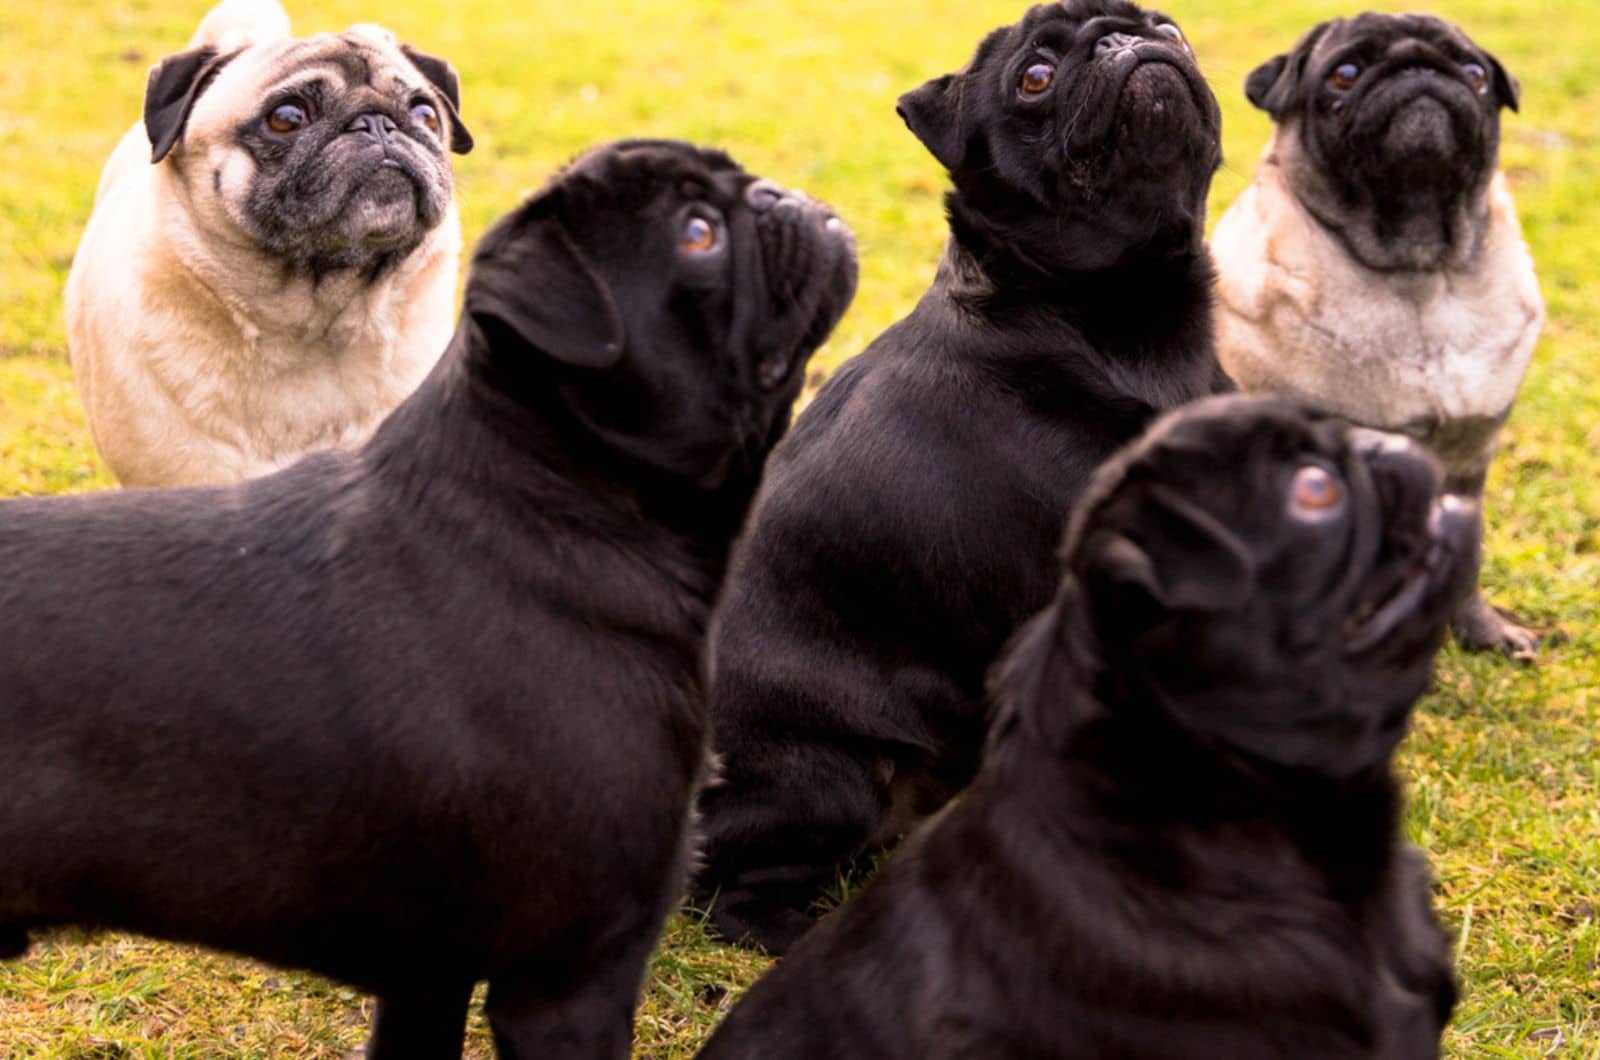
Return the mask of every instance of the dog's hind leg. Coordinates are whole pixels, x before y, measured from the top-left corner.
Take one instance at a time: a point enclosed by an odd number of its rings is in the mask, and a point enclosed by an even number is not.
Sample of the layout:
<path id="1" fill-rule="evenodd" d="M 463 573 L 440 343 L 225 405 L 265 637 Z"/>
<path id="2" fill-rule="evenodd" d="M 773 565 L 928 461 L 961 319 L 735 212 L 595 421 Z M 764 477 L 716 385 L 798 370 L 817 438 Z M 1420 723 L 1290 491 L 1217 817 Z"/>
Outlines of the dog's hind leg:
<path id="1" fill-rule="evenodd" d="M 424 991 L 385 994 L 379 998 L 366 1051 L 366 1060 L 458 1060 L 462 1052 L 467 1012 L 474 984 L 467 982 Z"/>
<path id="2" fill-rule="evenodd" d="M 627 1060 L 631 1051 L 633 1015 L 655 934 L 646 932 L 643 945 L 632 946 L 598 966 L 586 966 L 567 990 L 551 982 L 551 968 L 542 962 L 491 977 L 485 1010 L 493 1035 L 499 1060 Z"/>
<path id="3" fill-rule="evenodd" d="M 875 760 L 848 755 L 833 748 L 808 746 L 784 758 L 784 769 L 743 772 L 735 765 L 721 784 L 705 790 L 701 801 L 704 867 L 691 886 L 690 903 L 708 914 L 718 933 L 728 942 L 757 947 L 780 956 L 811 927 L 819 913 L 817 902 L 840 871 L 869 849 L 889 818 L 890 794 Z"/>

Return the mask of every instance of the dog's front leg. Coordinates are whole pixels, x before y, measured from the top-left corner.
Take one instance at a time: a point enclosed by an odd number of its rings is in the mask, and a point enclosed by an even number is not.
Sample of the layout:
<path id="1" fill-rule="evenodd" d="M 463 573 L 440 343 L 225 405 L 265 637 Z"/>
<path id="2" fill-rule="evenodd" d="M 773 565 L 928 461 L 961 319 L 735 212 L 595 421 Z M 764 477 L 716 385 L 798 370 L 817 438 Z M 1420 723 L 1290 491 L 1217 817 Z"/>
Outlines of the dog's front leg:
<path id="1" fill-rule="evenodd" d="M 650 931 L 634 931 L 643 944 L 632 945 L 582 968 L 572 984 L 554 984 L 551 965 L 540 961 L 492 976 L 485 1010 L 500 1060 L 627 1060 L 631 1051 L 633 1014 L 656 935 Z"/>
<path id="2" fill-rule="evenodd" d="M 463 983 L 419 992 L 389 993 L 379 997 L 366 1052 L 366 1060 L 458 1060 L 461 1055 L 467 1014 L 474 983 L 469 980 Z"/>

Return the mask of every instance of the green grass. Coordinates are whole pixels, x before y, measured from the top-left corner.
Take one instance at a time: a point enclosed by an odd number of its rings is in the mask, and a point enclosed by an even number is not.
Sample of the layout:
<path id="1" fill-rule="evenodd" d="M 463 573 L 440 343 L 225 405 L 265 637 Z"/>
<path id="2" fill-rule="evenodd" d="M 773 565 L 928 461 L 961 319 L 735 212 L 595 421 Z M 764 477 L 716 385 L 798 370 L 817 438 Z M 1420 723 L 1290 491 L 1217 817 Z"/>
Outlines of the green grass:
<path id="1" fill-rule="evenodd" d="M 1464 997 L 1446 1047 L 1453 1058 L 1558 1056 L 1600 1060 L 1600 605 L 1600 299 L 1590 293 L 1600 275 L 1600 25 L 1590 0 L 1437 0 L 1433 10 L 1463 23 L 1523 80 L 1524 112 L 1507 120 L 1504 148 L 1552 315 L 1490 484 L 1487 578 L 1493 595 L 1568 635 L 1533 669 L 1447 650 L 1437 693 L 1425 703 L 1401 763 L 1412 795 L 1406 828 L 1433 856 L 1444 914 L 1458 937 Z M 943 241 L 940 173 L 892 113 L 896 94 L 963 63 L 982 32 L 1019 14 L 1021 3 L 863 0 L 843 4 L 771 0 L 624 0 L 615 4 L 426 0 L 383 6 L 360 0 L 291 4 L 303 32 L 379 17 L 409 41 L 452 60 L 463 74 L 465 115 L 480 146 L 456 165 L 469 240 L 588 142 L 630 135 L 668 135 L 723 144 L 752 168 L 829 200 L 856 226 L 864 253 L 860 296 L 818 364 L 828 370 L 909 309 L 927 282 Z M 89 441 L 66 363 L 60 292 L 104 156 L 139 111 L 145 67 L 185 43 L 203 6 L 152 0 L 65 0 L 0 5 L 0 494 L 77 491 L 111 484 Z M 0 1055 L 7 1057 L 338 1057 L 360 1044 L 371 1002 L 337 985 L 211 954 L 122 937 L 54 940 L 0 971 Z M 1227 164 L 1215 183 L 1214 213 L 1246 184 L 1269 125 L 1242 100 L 1243 76 L 1319 19 L 1359 8 L 1326 0 L 1171 0 L 1224 104 Z M 681 917 L 670 924 L 638 1016 L 638 1056 L 686 1058 L 765 962 L 709 944 L 697 923 Z M 489 1056 L 488 1039 L 475 1015 L 470 1055 Z"/>

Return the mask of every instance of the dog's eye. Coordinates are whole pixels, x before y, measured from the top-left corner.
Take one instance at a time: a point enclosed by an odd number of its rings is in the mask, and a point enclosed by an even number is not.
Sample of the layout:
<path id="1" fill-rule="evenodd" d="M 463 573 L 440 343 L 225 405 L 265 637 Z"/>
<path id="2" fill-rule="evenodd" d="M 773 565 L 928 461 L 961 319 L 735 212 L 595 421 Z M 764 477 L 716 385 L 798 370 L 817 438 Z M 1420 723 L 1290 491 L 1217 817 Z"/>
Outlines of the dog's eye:
<path id="1" fill-rule="evenodd" d="M 297 102 L 286 102 L 279 105 L 272 110 L 267 119 L 267 124 L 270 130 L 280 135 L 290 135 L 305 127 L 310 121 L 309 115 L 305 107 Z"/>
<path id="2" fill-rule="evenodd" d="M 1295 516 L 1305 519 L 1322 519 L 1334 514 L 1342 504 L 1344 497 L 1344 487 L 1328 470 L 1316 465 L 1308 465 L 1300 469 L 1294 477 L 1291 495 L 1291 511 Z"/>
<path id="3" fill-rule="evenodd" d="M 716 226 L 706 218 L 698 216 L 691 216 L 685 222 L 681 234 L 680 245 L 683 250 L 692 253 L 704 253 L 716 248 L 718 241 L 718 231 Z"/>
<path id="4" fill-rule="evenodd" d="M 1045 92 L 1052 84 L 1055 71 L 1053 66 L 1047 63 L 1036 63 L 1027 67 L 1022 76 L 1019 87 L 1023 96 L 1029 98 L 1037 97 Z"/>
<path id="5" fill-rule="evenodd" d="M 431 104 L 424 102 L 418 102 L 409 109 L 412 117 L 436 134 L 440 132 L 441 127 L 438 112 Z"/>
<path id="6" fill-rule="evenodd" d="M 1182 32 L 1176 24 L 1168 22 L 1159 24 L 1155 27 L 1157 32 L 1187 47 L 1187 43 Z"/>
<path id="7" fill-rule="evenodd" d="M 1484 67 L 1476 63 L 1469 63 L 1462 66 L 1463 73 L 1468 83 L 1474 91 L 1481 95 L 1487 92 L 1489 80 L 1487 72 Z"/>
<path id="8" fill-rule="evenodd" d="M 1361 69 L 1354 63 L 1345 63 L 1335 68 L 1328 81 L 1329 86 L 1336 91 L 1345 92 L 1354 87 L 1360 75 Z"/>

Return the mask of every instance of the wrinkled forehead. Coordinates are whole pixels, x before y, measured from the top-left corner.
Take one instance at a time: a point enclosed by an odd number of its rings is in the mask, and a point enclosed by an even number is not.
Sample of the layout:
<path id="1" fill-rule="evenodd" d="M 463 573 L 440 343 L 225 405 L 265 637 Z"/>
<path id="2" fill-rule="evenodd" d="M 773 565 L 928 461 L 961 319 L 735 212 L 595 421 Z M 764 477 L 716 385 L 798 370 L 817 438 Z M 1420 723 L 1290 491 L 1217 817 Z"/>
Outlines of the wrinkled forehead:
<path id="1" fill-rule="evenodd" d="M 236 110 L 240 92 L 252 92 L 258 96 L 286 94 L 320 85 L 342 95 L 365 88 L 387 97 L 402 96 L 428 89 L 428 83 L 400 49 L 393 34 L 377 25 L 361 24 L 341 33 L 324 33 L 309 37 L 259 44 L 248 47 L 224 67 L 213 88 Z"/>
<path id="2" fill-rule="evenodd" d="M 1329 457 L 1342 455 L 1348 446 L 1349 425 L 1344 421 L 1292 400 L 1229 395 L 1196 402 L 1161 419 L 1147 436 L 1145 447 L 1148 459 L 1159 461 L 1170 453 L 1212 454 L 1219 463 L 1227 464 L 1241 460 L 1266 460 L 1285 453 L 1315 450 Z"/>
<path id="3" fill-rule="evenodd" d="M 755 178 L 722 152 L 673 141 L 626 141 L 589 150 L 569 164 L 556 181 L 568 199 L 582 200 L 595 205 L 607 200 L 622 208 L 663 198 L 724 200 L 738 196 Z"/>
<path id="4" fill-rule="evenodd" d="M 1063 0 L 1061 4 L 1051 5 L 1058 8 L 1069 18 L 1078 22 L 1082 22 L 1101 17 L 1115 17 L 1142 20 L 1148 12 L 1129 0 Z"/>
<path id="5" fill-rule="evenodd" d="M 1189 484 L 1213 484 L 1218 478 L 1248 484 L 1257 472 L 1310 454 L 1343 464 L 1351 449 L 1348 424 L 1290 400 L 1229 395 L 1202 400 L 1161 418 L 1129 452 L 1122 466 L 1120 478 L 1129 485 L 1159 481 L 1182 490 Z"/>
<path id="6" fill-rule="evenodd" d="M 1126 0 L 1064 0 L 1058 3 L 1036 5 L 1030 8 L 1019 22 L 992 32 L 980 45 L 972 66 L 980 67 L 988 56 L 1027 45 L 1041 45 L 1057 48 L 1065 47 L 1084 24 L 1099 18 L 1114 18 L 1124 22 L 1143 23 L 1159 17 L 1157 12 L 1144 9 Z"/>
<path id="7" fill-rule="evenodd" d="M 1314 50 L 1314 57 L 1323 58 L 1359 42 L 1381 47 L 1405 40 L 1420 40 L 1439 47 L 1447 47 L 1455 50 L 1476 51 L 1476 46 L 1459 28 L 1434 16 L 1419 14 L 1391 15 L 1367 12 L 1352 18 L 1336 20 Z"/>

